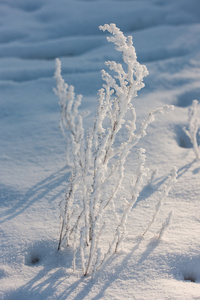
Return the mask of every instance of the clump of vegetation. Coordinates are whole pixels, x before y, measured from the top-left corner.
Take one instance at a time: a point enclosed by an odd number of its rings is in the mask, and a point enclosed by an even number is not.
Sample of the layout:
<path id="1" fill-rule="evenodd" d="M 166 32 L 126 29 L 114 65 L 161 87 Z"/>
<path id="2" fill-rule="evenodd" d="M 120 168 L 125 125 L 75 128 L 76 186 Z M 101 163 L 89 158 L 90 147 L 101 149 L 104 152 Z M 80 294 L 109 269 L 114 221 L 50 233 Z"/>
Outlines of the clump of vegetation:
<path id="1" fill-rule="evenodd" d="M 83 118 L 78 110 L 83 96 L 74 94 L 74 87 L 66 84 L 61 75 L 61 62 L 56 58 L 56 69 L 55 76 L 57 83 L 56 93 L 60 100 L 61 112 L 61 128 L 67 138 L 68 146 L 68 155 L 73 163 L 71 177 L 66 192 L 65 199 L 60 203 L 61 213 L 61 228 L 58 249 L 65 245 L 73 247 L 74 253 L 73 265 L 75 270 L 77 253 L 80 253 L 82 269 L 84 276 L 90 273 L 94 275 L 96 271 L 100 269 L 111 255 L 117 252 L 126 236 L 126 227 L 129 214 L 138 197 L 148 170 L 145 166 L 145 149 L 138 149 L 137 167 L 133 178 L 129 178 L 129 196 L 124 197 L 122 191 L 126 174 L 125 162 L 132 149 L 146 133 L 147 128 L 155 119 L 155 115 L 160 114 L 173 107 L 167 106 L 151 111 L 138 130 L 136 126 L 136 111 L 133 105 L 133 101 L 140 89 L 144 87 L 143 78 L 148 75 L 147 67 L 138 62 L 131 36 L 125 37 L 115 24 L 109 25 L 100 26 L 100 30 L 107 31 L 112 35 L 106 39 L 113 43 L 117 51 L 121 52 L 125 67 L 114 61 L 108 61 L 104 64 L 109 67 L 110 73 L 102 69 L 102 78 L 104 82 L 98 93 L 98 105 L 93 127 L 85 131 L 83 125 Z M 176 178 L 175 170 L 161 196 L 165 197 Z M 144 234 L 149 229 L 155 218 L 161 203 L 160 199 L 155 213 Z M 169 216 L 160 231 L 159 238 L 169 222 Z M 120 134 L 124 139 L 119 145 L 116 141 Z M 114 216 L 111 221 L 110 215 Z M 108 239 L 108 230 L 110 235 Z"/>

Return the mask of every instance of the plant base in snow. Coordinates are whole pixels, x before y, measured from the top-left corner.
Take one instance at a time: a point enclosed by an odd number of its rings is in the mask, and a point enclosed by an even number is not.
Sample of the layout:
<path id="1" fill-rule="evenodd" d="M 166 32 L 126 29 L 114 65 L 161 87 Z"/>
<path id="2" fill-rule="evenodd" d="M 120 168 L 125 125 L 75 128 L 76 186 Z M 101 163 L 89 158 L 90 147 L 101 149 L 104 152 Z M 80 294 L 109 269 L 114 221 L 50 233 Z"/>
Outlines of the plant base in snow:
<path id="1" fill-rule="evenodd" d="M 107 38 L 108 42 L 114 43 L 116 51 L 121 52 L 125 67 L 114 61 L 105 62 L 113 75 L 102 69 L 102 78 L 104 83 L 98 94 L 98 103 L 94 126 L 85 133 L 82 118 L 77 109 L 81 103 L 82 96 L 75 96 L 73 87 L 66 84 L 61 75 L 61 64 L 57 58 L 55 76 L 57 83 L 56 93 L 60 100 L 61 112 L 61 127 L 67 138 L 72 156 L 73 166 L 71 177 L 66 192 L 65 199 L 60 203 L 61 219 L 61 228 L 58 249 L 63 245 L 72 245 L 74 252 L 73 266 L 75 270 L 77 264 L 76 260 L 78 252 L 81 259 L 81 267 L 84 275 L 93 274 L 102 267 L 110 256 L 118 251 L 126 235 L 126 226 L 129 214 L 139 195 L 148 170 L 145 166 L 145 150 L 141 148 L 138 152 L 137 168 L 134 173 L 134 178 L 129 178 L 129 195 L 124 196 L 123 187 L 127 174 L 125 168 L 128 156 L 140 139 L 146 135 L 146 128 L 155 120 L 155 116 L 173 107 L 167 106 L 151 111 L 138 130 L 136 128 L 136 112 L 132 102 L 140 89 L 144 87 L 143 79 L 148 73 L 146 66 L 139 64 L 131 36 L 125 37 L 115 24 L 100 26 L 101 30 L 110 32 L 112 36 Z M 149 229 L 155 218 L 161 203 L 161 199 L 152 220 L 147 229 Z M 160 197 L 166 196 L 171 186 L 170 184 Z M 123 137 L 123 141 L 119 145 L 118 136 Z"/>

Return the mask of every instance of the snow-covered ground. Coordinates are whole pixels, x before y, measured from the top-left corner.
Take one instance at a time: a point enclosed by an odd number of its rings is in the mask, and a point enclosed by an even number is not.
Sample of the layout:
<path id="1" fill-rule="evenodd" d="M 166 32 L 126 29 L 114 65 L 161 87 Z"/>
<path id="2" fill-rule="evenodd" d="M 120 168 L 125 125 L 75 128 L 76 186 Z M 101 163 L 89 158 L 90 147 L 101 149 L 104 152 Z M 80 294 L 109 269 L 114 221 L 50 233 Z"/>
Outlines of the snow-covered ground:
<path id="1" fill-rule="evenodd" d="M 191 144 L 183 129 L 187 122 L 188 108 L 194 99 L 200 100 L 200 0 L 194 0 L 95 0 L 0 0 L 0 188 L 0 299 L 11 300 L 120 299 L 159 299 L 200 299 L 200 162 L 196 160 Z M 65 162 L 65 141 L 59 129 L 60 115 L 58 101 L 52 90 L 55 86 L 54 71 L 55 58 L 59 57 L 62 62 L 63 76 L 66 82 L 75 86 L 76 92 L 84 95 L 81 110 L 90 110 L 91 114 L 86 117 L 86 126 L 91 126 L 97 103 L 96 94 L 102 83 L 100 73 L 106 59 L 121 62 L 120 54 L 106 40 L 106 33 L 99 31 L 98 26 L 107 23 L 115 23 L 127 35 L 132 35 L 139 62 L 145 64 L 149 71 L 149 76 L 145 78 L 145 87 L 134 101 L 139 124 L 150 110 L 168 104 L 173 104 L 175 109 L 160 117 L 148 128 L 148 134 L 138 145 L 147 149 L 147 166 L 151 169 L 159 169 L 153 186 L 144 188 L 131 214 L 128 227 L 129 235 L 125 241 L 124 250 L 110 258 L 104 269 L 99 271 L 95 279 L 72 272 L 72 251 L 67 249 L 57 252 L 57 246 L 59 234 L 59 202 L 63 196 L 70 171 Z M 174 165 L 178 170 L 178 181 L 163 204 L 154 224 L 143 240 L 138 241 L 136 237 L 145 229 L 155 209 L 157 198 L 156 190 L 160 188 Z M 174 212 L 171 221 L 161 240 L 152 240 L 170 211 Z M 134 171 L 133 152 L 128 161 L 128 171 L 131 176 Z"/>

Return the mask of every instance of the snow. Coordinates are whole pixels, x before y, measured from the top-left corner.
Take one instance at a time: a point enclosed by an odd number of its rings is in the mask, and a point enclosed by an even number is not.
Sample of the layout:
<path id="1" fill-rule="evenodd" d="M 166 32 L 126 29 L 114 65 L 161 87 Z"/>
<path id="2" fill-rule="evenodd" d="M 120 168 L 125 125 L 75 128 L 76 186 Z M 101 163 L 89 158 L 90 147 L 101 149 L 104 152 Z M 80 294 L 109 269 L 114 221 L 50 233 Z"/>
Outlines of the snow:
<path id="1" fill-rule="evenodd" d="M 0 0 L 0 7 L 0 204 L 0 299 L 6 300 L 109 299 L 159 299 L 200 299 L 200 234 L 200 184 L 200 162 L 196 160 L 191 144 L 183 129 L 188 120 L 188 108 L 194 99 L 200 100 L 200 2 L 196 0 L 147 0 L 56 0 Z M 149 128 L 147 136 L 139 143 L 139 147 L 146 148 L 147 166 L 152 170 L 159 168 L 152 186 L 145 186 L 129 218 L 129 236 L 124 242 L 124 250 L 110 258 L 103 270 L 98 271 L 94 280 L 89 276 L 83 277 L 79 271 L 74 273 L 72 269 L 73 254 L 69 248 L 57 251 L 59 232 L 59 203 L 64 193 L 70 170 L 65 163 L 65 141 L 59 129 L 60 111 L 58 100 L 52 90 L 55 85 L 54 73 L 55 57 L 61 58 L 63 76 L 66 82 L 74 85 L 76 93 L 84 94 L 81 111 L 90 110 L 90 114 L 85 117 L 85 127 L 91 126 L 96 106 L 96 94 L 102 83 L 100 70 L 105 67 L 104 60 L 113 60 L 122 63 L 121 57 L 106 40 L 106 35 L 97 28 L 106 23 L 115 23 L 126 35 L 132 35 L 139 63 L 147 65 L 150 74 L 145 78 L 145 88 L 138 93 L 138 97 L 134 101 L 139 125 L 151 109 L 173 104 L 175 109 L 159 117 Z M 150 230 L 142 240 L 136 238 L 143 232 L 153 216 L 158 199 L 157 190 L 161 190 L 162 186 L 174 165 L 178 170 L 178 180 L 163 203 L 155 221 Z M 161 240 L 155 240 L 156 235 L 171 210 L 172 218 Z M 134 153 L 129 156 L 127 165 L 130 176 L 134 173 Z"/>

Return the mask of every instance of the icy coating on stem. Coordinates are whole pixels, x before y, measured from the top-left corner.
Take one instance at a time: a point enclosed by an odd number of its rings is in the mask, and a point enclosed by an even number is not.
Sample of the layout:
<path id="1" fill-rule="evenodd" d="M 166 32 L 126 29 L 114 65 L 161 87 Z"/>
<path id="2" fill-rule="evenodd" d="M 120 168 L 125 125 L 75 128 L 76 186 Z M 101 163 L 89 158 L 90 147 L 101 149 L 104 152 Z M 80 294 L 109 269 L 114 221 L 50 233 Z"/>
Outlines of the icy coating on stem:
<path id="1" fill-rule="evenodd" d="M 136 112 L 131 100 L 136 97 L 139 90 L 144 87 L 143 78 L 148 75 L 147 67 L 138 62 L 131 36 L 125 37 L 115 24 L 100 26 L 102 31 L 108 31 L 112 36 L 107 38 L 109 42 L 114 43 L 115 49 L 121 53 L 125 64 L 125 68 L 120 64 L 110 60 L 105 63 L 110 70 L 111 74 L 102 69 L 102 78 L 104 83 L 98 93 L 98 103 L 94 126 L 85 133 L 82 123 L 82 118 L 77 111 L 81 101 L 81 96 L 75 97 L 74 87 L 66 85 L 61 75 L 61 64 L 57 58 L 55 76 L 57 83 L 56 95 L 60 98 L 61 116 L 61 128 L 66 134 L 72 155 L 73 166 L 70 180 L 66 192 L 65 199 L 61 203 L 61 228 L 58 249 L 65 245 L 72 245 L 74 251 L 73 266 L 75 271 L 78 254 L 81 261 L 81 266 L 84 276 L 90 273 L 94 275 L 105 263 L 112 254 L 117 252 L 126 236 L 126 225 L 130 212 L 140 193 L 147 170 L 145 166 L 145 149 L 140 149 L 138 153 L 137 168 L 135 172 L 135 180 L 129 179 L 130 195 L 126 197 L 122 196 L 123 184 L 126 177 L 125 163 L 131 150 L 146 133 L 146 128 L 155 120 L 155 116 L 173 107 L 167 106 L 151 111 L 142 123 L 140 128 L 136 130 Z M 117 138 L 121 133 L 123 129 L 123 140 L 121 144 L 117 144 Z M 109 210 L 115 215 L 114 221 L 110 223 Z M 110 237 L 106 236 L 109 229 Z"/>

